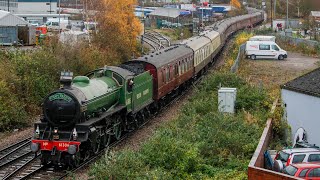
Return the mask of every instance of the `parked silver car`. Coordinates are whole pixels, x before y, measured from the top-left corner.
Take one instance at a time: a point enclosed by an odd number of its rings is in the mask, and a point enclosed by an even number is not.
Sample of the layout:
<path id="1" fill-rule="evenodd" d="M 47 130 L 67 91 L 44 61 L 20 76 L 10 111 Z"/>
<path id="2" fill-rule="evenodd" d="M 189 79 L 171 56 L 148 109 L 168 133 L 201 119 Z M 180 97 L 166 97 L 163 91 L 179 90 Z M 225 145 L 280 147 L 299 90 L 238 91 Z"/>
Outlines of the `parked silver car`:
<path id="1" fill-rule="evenodd" d="M 275 158 L 274 163 L 274 170 L 280 172 L 287 166 L 288 166 L 291 164 L 305 162 L 303 163 L 312 162 L 319 162 L 320 164 L 320 150 L 316 148 L 294 148 L 292 149 L 285 149 L 278 152 Z"/>

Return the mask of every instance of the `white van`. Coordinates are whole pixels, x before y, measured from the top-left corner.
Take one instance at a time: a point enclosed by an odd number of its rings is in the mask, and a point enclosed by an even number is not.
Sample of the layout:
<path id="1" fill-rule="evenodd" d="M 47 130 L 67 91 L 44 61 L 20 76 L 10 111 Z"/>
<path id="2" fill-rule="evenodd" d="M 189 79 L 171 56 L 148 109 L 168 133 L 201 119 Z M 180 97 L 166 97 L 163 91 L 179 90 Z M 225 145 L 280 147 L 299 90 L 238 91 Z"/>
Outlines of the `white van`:
<path id="1" fill-rule="evenodd" d="M 254 36 L 250 38 L 249 41 L 271 41 L 275 42 L 276 38 L 275 36 Z"/>
<path id="2" fill-rule="evenodd" d="M 68 24 L 69 26 L 69 21 L 64 19 L 60 19 L 60 27 L 59 24 L 59 18 L 51 18 L 53 19 L 49 19 L 46 23 L 46 25 L 48 29 L 48 31 L 59 31 L 59 26 L 60 28 L 60 30 L 64 30 L 67 29 Z"/>
<path id="3" fill-rule="evenodd" d="M 247 58 L 254 60 L 258 58 L 267 59 L 277 59 L 282 60 L 285 58 L 287 58 L 287 52 L 279 47 L 275 42 L 271 41 L 247 41 L 246 46 L 246 54 Z"/>

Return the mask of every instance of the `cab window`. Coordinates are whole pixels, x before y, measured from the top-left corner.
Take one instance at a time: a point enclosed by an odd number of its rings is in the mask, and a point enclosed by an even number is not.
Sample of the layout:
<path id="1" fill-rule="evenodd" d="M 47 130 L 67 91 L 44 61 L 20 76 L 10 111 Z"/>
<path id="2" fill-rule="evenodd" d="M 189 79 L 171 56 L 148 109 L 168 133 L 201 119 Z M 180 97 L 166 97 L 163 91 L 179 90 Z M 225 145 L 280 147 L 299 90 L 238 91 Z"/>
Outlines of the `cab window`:
<path id="1" fill-rule="evenodd" d="M 274 45 L 272 45 L 272 49 L 278 51 L 279 51 L 279 50 L 278 46 Z"/>
<path id="2" fill-rule="evenodd" d="M 119 85 L 123 85 L 123 83 L 122 79 L 118 74 L 114 73 L 112 73 L 113 80 L 114 78 L 118 83 Z"/>

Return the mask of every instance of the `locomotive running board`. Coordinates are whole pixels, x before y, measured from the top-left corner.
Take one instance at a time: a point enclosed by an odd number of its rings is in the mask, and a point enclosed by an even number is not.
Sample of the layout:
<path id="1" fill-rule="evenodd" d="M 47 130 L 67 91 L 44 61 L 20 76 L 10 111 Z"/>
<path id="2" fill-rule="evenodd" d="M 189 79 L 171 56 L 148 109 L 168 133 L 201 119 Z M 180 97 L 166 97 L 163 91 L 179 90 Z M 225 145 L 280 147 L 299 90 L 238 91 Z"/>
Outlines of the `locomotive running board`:
<path id="1" fill-rule="evenodd" d="M 113 109 L 109 111 L 102 113 L 99 117 L 95 117 L 89 120 L 82 123 L 76 125 L 76 127 L 88 127 L 100 121 L 100 120 L 105 118 L 109 116 L 126 108 L 126 106 L 122 105 L 118 105 L 120 106 L 117 106 Z"/>

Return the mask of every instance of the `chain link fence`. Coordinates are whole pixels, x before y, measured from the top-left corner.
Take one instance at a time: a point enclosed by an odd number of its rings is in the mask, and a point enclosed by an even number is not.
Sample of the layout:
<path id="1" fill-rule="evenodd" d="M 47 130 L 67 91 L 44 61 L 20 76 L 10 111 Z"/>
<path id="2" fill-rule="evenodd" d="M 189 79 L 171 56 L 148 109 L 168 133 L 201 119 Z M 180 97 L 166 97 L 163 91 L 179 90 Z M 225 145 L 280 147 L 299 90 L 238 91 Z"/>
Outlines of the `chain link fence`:
<path id="1" fill-rule="evenodd" d="M 244 57 L 245 53 L 246 43 L 243 43 L 245 44 L 240 45 L 237 57 L 235 61 L 230 70 L 232 73 L 235 73 L 238 69 L 240 62 L 240 60 Z"/>

